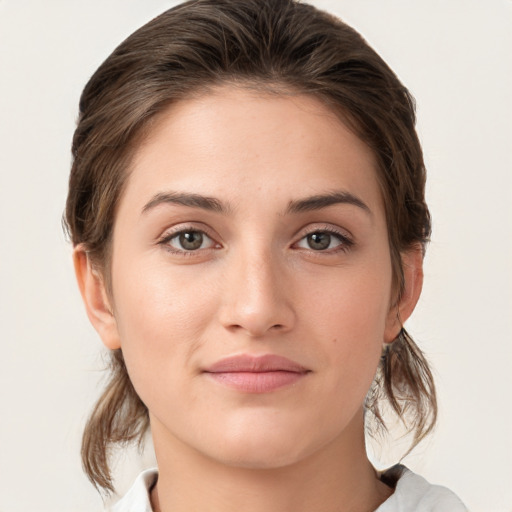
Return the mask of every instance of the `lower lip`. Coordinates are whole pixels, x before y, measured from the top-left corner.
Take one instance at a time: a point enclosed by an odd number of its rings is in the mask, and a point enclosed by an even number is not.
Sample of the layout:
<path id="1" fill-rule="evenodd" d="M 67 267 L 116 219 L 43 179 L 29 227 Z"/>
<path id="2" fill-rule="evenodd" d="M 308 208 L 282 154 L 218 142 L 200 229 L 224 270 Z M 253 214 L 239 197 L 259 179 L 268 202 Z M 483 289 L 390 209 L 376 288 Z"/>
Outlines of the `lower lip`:
<path id="1" fill-rule="evenodd" d="M 266 372 L 230 372 L 208 373 L 211 378 L 222 384 L 240 391 L 248 393 L 267 393 L 296 383 L 307 375 L 308 372 L 272 371 Z"/>

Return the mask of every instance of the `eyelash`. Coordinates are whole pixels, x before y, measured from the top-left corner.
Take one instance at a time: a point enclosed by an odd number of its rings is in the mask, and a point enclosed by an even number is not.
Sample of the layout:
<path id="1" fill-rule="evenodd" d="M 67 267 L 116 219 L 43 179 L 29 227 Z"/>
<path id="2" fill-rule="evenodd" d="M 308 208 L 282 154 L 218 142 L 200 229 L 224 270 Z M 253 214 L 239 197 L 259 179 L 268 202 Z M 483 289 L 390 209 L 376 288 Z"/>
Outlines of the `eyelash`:
<path id="1" fill-rule="evenodd" d="M 296 247 L 297 250 L 305 250 L 317 255 L 335 254 L 339 252 L 348 252 L 354 246 L 354 242 L 345 234 L 329 226 L 323 226 L 325 227 L 313 229 L 307 232 L 296 242 L 291 247 L 295 246 L 301 241 L 314 234 L 327 234 L 338 239 L 340 243 L 338 247 L 324 250 L 316 250 Z M 181 235 L 187 233 L 199 233 L 211 240 L 213 244 L 219 245 L 212 236 L 211 236 L 204 230 L 190 226 L 190 227 L 181 228 L 175 231 L 166 234 L 158 240 L 157 244 L 165 247 L 168 252 L 182 256 L 193 256 L 198 254 L 198 253 L 217 248 L 215 247 L 210 247 L 202 249 L 191 250 L 181 249 L 175 249 L 169 244 L 171 240 L 175 239 Z"/>
<path id="2" fill-rule="evenodd" d="M 166 234 L 161 238 L 157 242 L 158 245 L 164 246 L 166 250 L 173 254 L 181 256 L 192 256 L 196 255 L 200 252 L 204 252 L 204 251 L 213 249 L 216 247 L 210 247 L 203 249 L 190 250 L 182 249 L 176 249 L 170 245 L 171 240 L 177 238 L 181 235 L 187 233 L 199 233 L 204 236 L 211 240 L 214 245 L 219 245 L 212 236 L 211 236 L 203 229 L 199 229 L 195 227 L 189 226 L 190 227 L 181 228 Z"/>
<path id="3" fill-rule="evenodd" d="M 296 242 L 292 245 L 296 245 L 309 236 L 315 234 L 327 234 L 338 239 L 340 243 L 337 247 L 330 249 L 323 250 L 303 249 L 318 256 L 335 254 L 341 252 L 348 252 L 356 243 L 344 233 L 330 226 L 322 226 L 324 227 L 312 229 L 306 233 Z M 298 248 L 300 251 L 302 248 Z"/>

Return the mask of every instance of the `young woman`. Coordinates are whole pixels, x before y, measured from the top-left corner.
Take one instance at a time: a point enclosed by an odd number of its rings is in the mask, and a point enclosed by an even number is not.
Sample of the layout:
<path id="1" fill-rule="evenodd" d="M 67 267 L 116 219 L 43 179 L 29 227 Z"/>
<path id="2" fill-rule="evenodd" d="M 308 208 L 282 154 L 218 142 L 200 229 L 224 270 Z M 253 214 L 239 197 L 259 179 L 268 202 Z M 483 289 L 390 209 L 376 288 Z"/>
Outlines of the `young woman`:
<path id="1" fill-rule="evenodd" d="M 425 169 L 416 133 L 412 98 L 390 69 L 353 29 L 315 7 L 290 0 L 193 0 L 169 10 L 134 33 L 114 51 L 89 81 L 80 100 L 80 116 L 74 139 L 66 222 L 73 243 L 76 274 L 89 318 L 112 355 L 112 374 L 85 428 L 82 455 L 87 474 L 97 487 L 113 490 L 108 456 L 114 444 L 140 440 L 150 427 L 159 468 L 143 473 L 116 507 L 118 511 L 374 511 L 462 511 L 466 508 L 449 490 L 431 485 L 399 464 L 381 475 L 371 466 L 365 451 L 365 429 L 384 427 L 383 406 L 397 415 L 414 435 L 414 445 L 432 430 L 436 416 L 435 389 L 426 359 L 403 327 L 421 294 L 423 254 L 430 234 L 430 217 L 424 199 Z"/>

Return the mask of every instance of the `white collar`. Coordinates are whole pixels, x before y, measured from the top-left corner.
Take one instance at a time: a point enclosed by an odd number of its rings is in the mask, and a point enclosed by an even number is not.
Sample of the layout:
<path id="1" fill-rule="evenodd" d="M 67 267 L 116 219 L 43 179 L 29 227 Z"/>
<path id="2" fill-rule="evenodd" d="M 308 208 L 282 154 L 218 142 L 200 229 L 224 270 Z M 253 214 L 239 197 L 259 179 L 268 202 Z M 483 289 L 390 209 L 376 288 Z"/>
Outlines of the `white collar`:
<path id="1" fill-rule="evenodd" d="M 401 465 L 396 465 L 382 473 L 381 478 L 386 481 L 397 481 L 394 493 L 385 502 L 381 504 L 375 512 L 467 512 L 467 509 L 456 495 L 445 487 L 430 484 L 423 478 Z M 149 469 L 140 474 L 129 491 L 110 511 L 115 512 L 152 512 L 150 500 L 150 492 L 158 478 L 158 469 Z"/>

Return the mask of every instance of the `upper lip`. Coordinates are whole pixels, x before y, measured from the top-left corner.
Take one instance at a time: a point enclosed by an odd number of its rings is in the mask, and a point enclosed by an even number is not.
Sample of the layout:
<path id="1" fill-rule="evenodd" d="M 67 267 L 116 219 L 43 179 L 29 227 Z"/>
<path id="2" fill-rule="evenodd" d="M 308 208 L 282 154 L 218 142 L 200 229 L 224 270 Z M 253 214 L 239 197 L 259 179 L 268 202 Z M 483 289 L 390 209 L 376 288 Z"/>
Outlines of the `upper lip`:
<path id="1" fill-rule="evenodd" d="M 308 369 L 298 363 L 291 360 L 286 357 L 270 354 L 259 356 L 254 356 L 245 354 L 227 357 L 220 360 L 207 367 L 204 371 L 208 373 L 217 373 L 246 372 L 257 373 L 277 371 L 285 371 L 299 373 L 305 373 L 309 371 Z"/>

